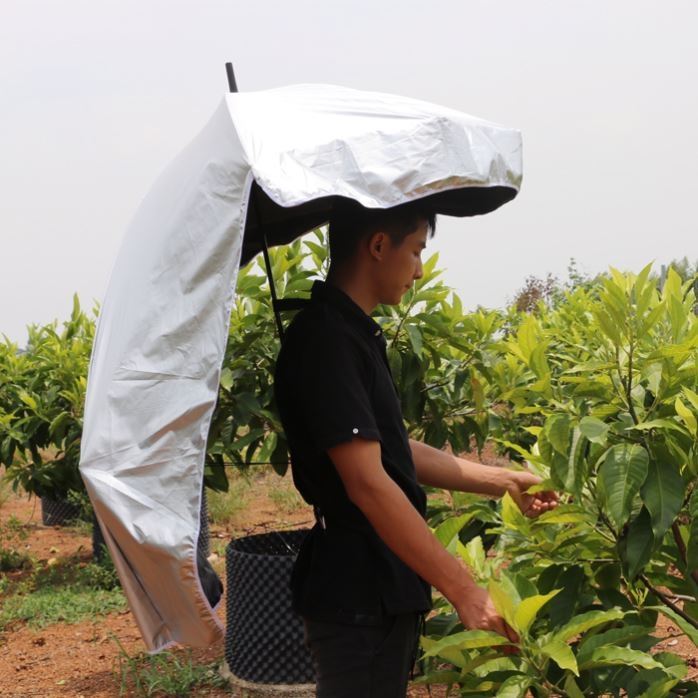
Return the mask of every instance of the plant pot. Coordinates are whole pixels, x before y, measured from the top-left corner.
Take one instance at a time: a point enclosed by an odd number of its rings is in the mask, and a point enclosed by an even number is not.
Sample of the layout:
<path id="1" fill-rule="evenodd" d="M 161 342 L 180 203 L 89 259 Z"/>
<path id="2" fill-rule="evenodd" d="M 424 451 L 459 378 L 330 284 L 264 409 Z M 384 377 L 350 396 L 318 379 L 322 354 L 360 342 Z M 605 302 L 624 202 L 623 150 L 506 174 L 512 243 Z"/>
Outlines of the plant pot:
<path id="1" fill-rule="evenodd" d="M 210 554 L 210 535 L 208 517 L 208 507 L 206 489 L 204 488 L 202 492 L 200 519 L 200 529 L 197 541 L 197 546 L 198 550 L 203 557 L 207 559 Z"/>
<path id="2" fill-rule="evenodd" d="M 302 619 L 293 612 L 290 585 L 290 578 L 294 561 L 307 530 L 296 530 L 261 534 L 232 540 L 226 550 L 226 597 L 227 623 L 225 643 L 225 657 L 232 675 L 241 681 L 274 686 L 287 685 L 315 684 L 315 677 L 310 654 L 304 643 L 304 631 Z"/>
<path id="3" fill-rule="evenodd" d="M 45 496 L 41 498 L 41 512 L 43 525 L 50 526 L 62 526 L 72 522 L 76 519 L 80 519 L 81 511 L 79 507 L 65 500 L 58 499 L 56 500 Z"/>

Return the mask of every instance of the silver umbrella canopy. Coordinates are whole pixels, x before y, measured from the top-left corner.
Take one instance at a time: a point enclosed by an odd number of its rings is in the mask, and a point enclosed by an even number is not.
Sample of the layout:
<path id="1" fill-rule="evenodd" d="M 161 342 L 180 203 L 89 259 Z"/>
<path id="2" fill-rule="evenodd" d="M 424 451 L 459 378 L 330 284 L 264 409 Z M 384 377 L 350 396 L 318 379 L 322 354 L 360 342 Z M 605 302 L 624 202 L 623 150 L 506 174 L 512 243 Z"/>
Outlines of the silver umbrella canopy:
<path id="1" fill-rule="evenodd" d="M 325 85 L 297 85 L 277 89 L 227 95 L 202 131 L 158 178 L 126 231 L 102 305 L 89 369 L 80 469 L 132 611 L 148 648 L 156 652 L 174 642 L 204 647 L 219 638 L 223 630 L 214 612 L 220 594 L 207 566 L 196 554 L 206 440 L 216 399 L 238 269 L 265 246 L 286 243 L 327 220 L 337 197 L 350 198 L 368 207 L 385 208 L 428 197 L 435 212 L 459 217 L 485 214 L 515 197 L 521 183 L 521 138 L 519 132 L 442 106 L 402 97 Z"/>

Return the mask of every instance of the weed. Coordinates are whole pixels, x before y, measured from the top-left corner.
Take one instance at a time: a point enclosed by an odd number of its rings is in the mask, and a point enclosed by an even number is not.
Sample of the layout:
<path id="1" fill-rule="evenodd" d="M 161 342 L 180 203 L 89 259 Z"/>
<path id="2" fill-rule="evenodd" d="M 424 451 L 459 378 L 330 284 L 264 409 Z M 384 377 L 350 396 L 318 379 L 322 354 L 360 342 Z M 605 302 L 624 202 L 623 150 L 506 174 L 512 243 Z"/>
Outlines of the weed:
<path id="1" fill-rule="evenodd" d="M 208 499 L 208 508 L 209 516 L 212 522 L 222 525 L 233 522 L 240 512 L 245 508 L 251 485 L 250 479 L 245 474 L 239 473 L 233 473 L 229 479 L 229 488 L 227 492 L 218 492 L 210 491 L 207 493 Z"/>
<path id="2" fill-rule="evenodd" d="M 269 490 L 268 496 L 279 510 L 284 513 L 291 513 L 295 511 L 303 505 L 303 501 L 297 491 L 291 486 L 283 482 L 272 485 Z"/>
<path id="3" fill-rule="evenodd" d="M 81 515 L 80 517 L 73 519 L 67 524 L 65 528 L 69 529 L 80 535 L 87 537 L 92 537 L 93 525 L 92 520 L 84 520 Z"/>
<path id="4" fill-rule="evenodd" d="M 110 591 L 120 587 L 120 582 L 109 553 L 105 551 L 102 556 L 99 562 L 94 562 L 88 563 L 80 570 L 80 576 L 85 586 L 92 588 Z"/>
<path id="5" fill-rule="evenodd" d="M 112 611 L 122 611 L 126 606 L 125 598 L 119 589 L 111 591 L 69 587 L 57 588 L 38 588 L 29 594 L 18 594 L 5 598 L 0 613 L 0 631 L 14 621 L 26 621 L 30 627 L 43 627 L 57 622 L 76 623 L 87 618 L 106 614 Z"/>
<path id="6" fill-rule="evenodd" d="M 8 520 L 0 525 L 0 571 L 5 572 L 9 571 L 30 568 L 32 561 L 28 554 L 21 550 L 21 545 L 29 535 L 20 521 L 14 516 L 10 516 Z"/>
<path id="7" fill-rule="evenodd" d="M 225 688 L 229 683 L 219 674 L 216 662 L 205 665 L 195 665 L 189 650 L 185 652 L 165 652 L 155 655 L 144 655 L 130 656 L 115 636 L 111 636 L 119 648 L 117 673 L 120 685 L 119 692 L 120 696 L 133 695 L 140 697 L 163 696 L 188 696 L 195 687 Z"/>
<path id="8" fill-rule="evenodd" d="M 20 552 L 15 549 L 8 549 L 0 546 L 0 572 L 4 572 L 23 569 L 26 569 L 31 566 L 31 558 L 25 553 Z"/>

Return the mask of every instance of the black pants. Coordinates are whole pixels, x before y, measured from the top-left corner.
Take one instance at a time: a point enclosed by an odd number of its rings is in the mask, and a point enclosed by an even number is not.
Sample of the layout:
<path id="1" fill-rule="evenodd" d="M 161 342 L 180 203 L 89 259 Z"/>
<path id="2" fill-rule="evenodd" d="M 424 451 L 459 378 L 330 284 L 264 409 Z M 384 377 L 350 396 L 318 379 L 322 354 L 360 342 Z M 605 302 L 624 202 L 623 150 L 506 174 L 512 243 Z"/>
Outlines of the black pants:
<path id="1" fill-rule="evenodd" d="M 414 613 L 388 617 L 381 626 L 364 626 L 322 622 L 305 619 L 305 637 L 312 656 L 317 678 L 317 698 L 405 698 L 409 675 L 414 663 L 417 648 L 419 616 Z"/>

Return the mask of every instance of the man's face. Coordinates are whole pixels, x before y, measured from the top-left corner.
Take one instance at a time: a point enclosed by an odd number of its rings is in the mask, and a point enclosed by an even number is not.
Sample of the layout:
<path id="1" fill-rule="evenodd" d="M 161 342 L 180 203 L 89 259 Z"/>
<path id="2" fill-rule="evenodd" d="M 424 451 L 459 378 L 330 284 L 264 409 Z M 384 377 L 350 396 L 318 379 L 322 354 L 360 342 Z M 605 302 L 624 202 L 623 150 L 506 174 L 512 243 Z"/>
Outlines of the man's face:
<path id="1" fill-rule="evenodd" d="M 414 232 L 403 239 L 402 243 L 397 246 L 386 236 L 380 285 L 381 295 L 381 303 L 390 304 L 399 304 L 406 292 L 411 288 L 415 281 L 423 276 L 421 255 L 426 245 L 428 230 L 428 225 L 426 221 L 422 221 Z"/>

